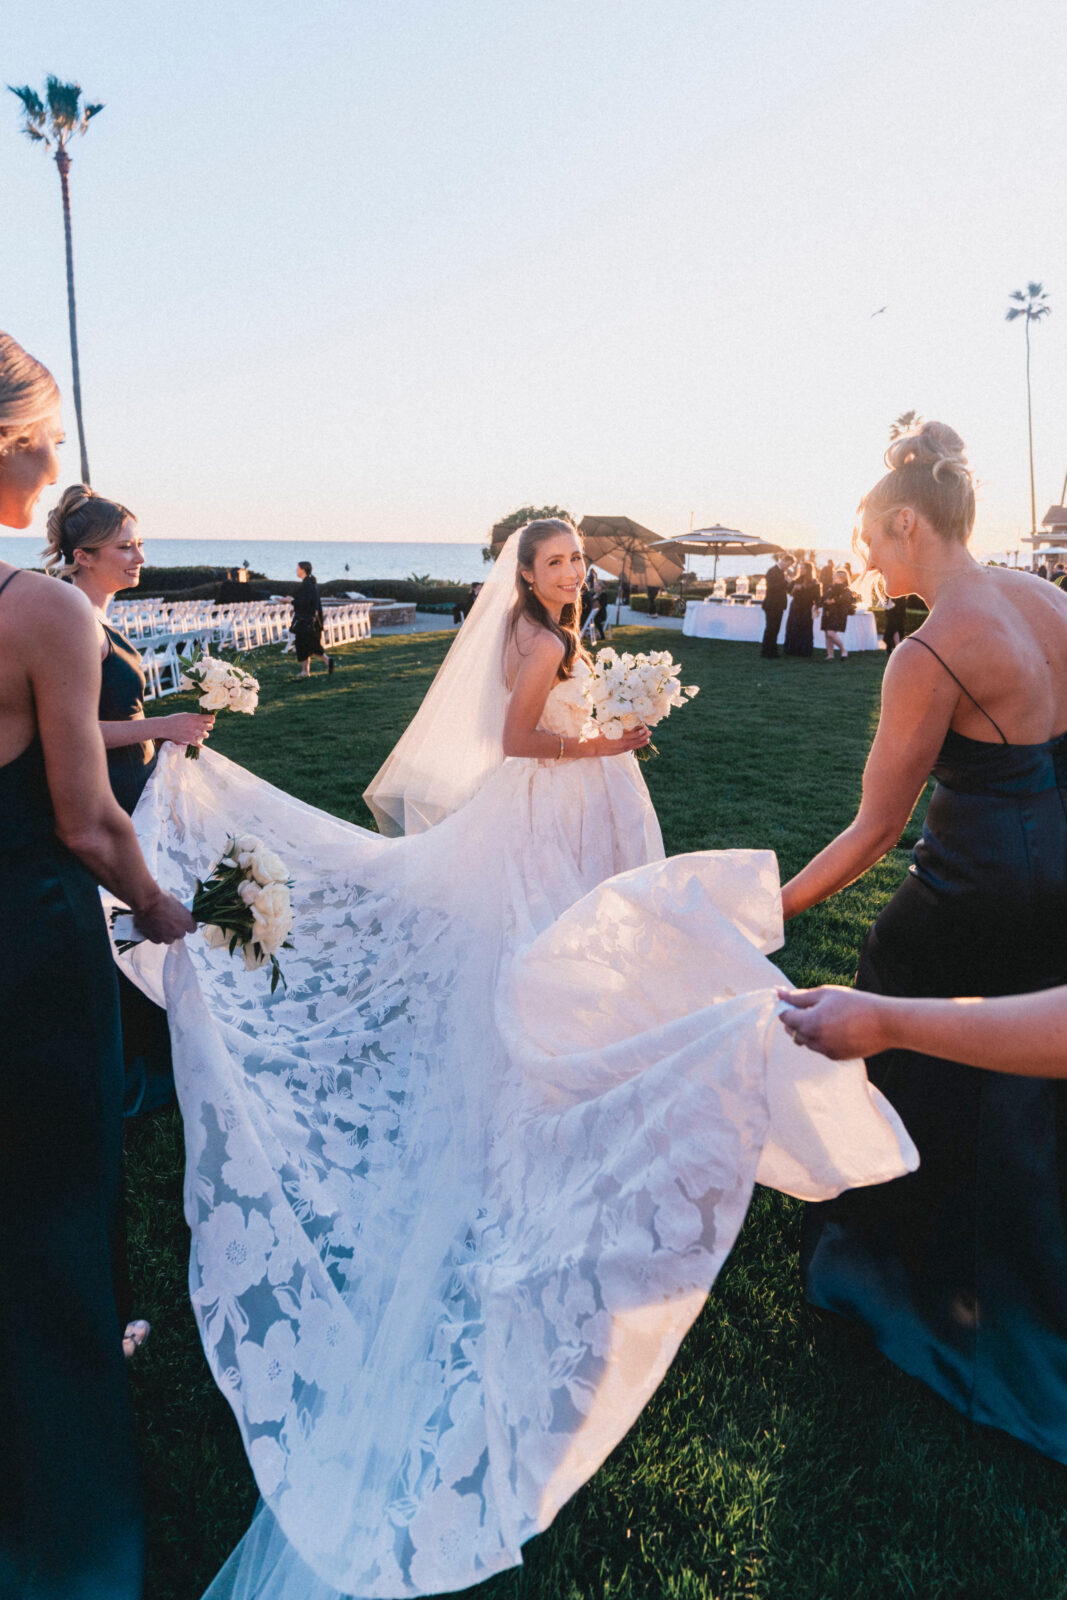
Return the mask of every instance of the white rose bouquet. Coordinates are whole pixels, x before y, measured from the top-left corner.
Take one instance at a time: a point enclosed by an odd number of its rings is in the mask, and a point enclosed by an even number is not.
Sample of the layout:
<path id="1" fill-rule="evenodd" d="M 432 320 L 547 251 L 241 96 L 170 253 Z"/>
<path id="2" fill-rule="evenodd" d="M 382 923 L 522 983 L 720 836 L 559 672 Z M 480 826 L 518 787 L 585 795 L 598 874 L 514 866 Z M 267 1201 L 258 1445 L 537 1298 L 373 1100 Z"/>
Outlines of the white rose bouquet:
<path id="1" fill-rule="evenodd" d="M 289 891 L 292 886 L 282 859 L 252 835 L 229 838 L 226 851 L 204 881 L 197 879 L 197 887 L 189 907 L 192 916 L 203 925 L 203 935 L 210 948 L 228 946 L 231 955 L 240 950 L 245 969 L 251 971 L 271 963 L 271 993 L 285 980 L 276 953 L 293 948 L 288 938 L 294 922 Z M 112 914 L 112 925 L 119 951 L 130 948 L 139 938 L 128 912 L 118 911 Z"/>
<path id="2" fill-rule="evenodd" d="M 651 728 L 666 718 L 674 708 L 684 704 L 699 692 L 697 685 L 682 687 L 678 681 L 681 668 L 666 651 L 639 654 L 621 653 L 607 647 L 596 654 L 590 674 L 583 686 L 583 696 L 588 706 L 588 715 L 579 735 L 584 741 L 595 737 L 618 738 L 626 731 L 642 724 Z M 636 753 L 640 760 L 657 753 L 654 746 L 650 744 Z"/>
<path id="3" fill-rule="evenodd" d="M 197 649 L 182 674 L 181 685 L 183 689 L 200 689 L 199 704 L 201 710 L 211 712 L 230 710 L 252 715 L 257 710 L 260 684 L 257 679 L 243 669 L 237 661 L 227 662 Z M 199 745 L 187 745 L 185 751 L 186 759 L 198 759 L 200 754 Z"/>

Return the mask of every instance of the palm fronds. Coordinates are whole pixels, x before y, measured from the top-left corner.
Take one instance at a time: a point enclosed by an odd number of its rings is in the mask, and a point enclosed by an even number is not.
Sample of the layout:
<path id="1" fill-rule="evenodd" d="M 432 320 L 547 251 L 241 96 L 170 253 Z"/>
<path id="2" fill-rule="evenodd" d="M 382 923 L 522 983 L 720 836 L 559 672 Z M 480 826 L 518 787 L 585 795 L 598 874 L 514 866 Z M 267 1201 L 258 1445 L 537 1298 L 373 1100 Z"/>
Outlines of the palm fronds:
<path id="1" fill-rule="evenodd" d="M 80 84 L 63 82 L 51 74 L 46 80 L 44 101 L 31 86 L 7 86 L 23 105 L 23 132 L 33 141 L 62 150 L 73 135 L 85 133 L 92 118 L 104 108 L 103 103 L 81 105 L 82 90 Z"/>

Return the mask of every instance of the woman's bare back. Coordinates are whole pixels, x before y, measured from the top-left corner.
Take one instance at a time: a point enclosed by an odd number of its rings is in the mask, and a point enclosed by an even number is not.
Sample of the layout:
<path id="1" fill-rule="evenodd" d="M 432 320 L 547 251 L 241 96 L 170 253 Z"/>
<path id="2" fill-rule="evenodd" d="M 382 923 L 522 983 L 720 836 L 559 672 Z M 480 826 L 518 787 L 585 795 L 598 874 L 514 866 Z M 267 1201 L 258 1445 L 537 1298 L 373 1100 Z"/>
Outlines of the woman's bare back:
<path id="1" fill-rule="evenodd" d="M 950 725 L 962 735 L 981 741 L 997 740 L 990 718 L 1012 744 L 1041 743 L 1067 731 L 1067 593 L 1031 574 L 981 567 L 963 577 L 946 582 L 919 636 L 939 655 L 978 703 L 961 693 Z"/>

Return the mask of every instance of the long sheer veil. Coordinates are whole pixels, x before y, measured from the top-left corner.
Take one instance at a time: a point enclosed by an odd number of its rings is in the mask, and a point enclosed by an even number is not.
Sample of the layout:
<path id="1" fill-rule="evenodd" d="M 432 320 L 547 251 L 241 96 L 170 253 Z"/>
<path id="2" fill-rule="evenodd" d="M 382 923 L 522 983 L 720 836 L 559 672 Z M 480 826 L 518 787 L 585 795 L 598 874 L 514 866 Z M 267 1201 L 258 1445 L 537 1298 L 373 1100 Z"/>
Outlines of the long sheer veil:
<path id="1" fill-rule="evenodd" d="M 363 794 L 383 835 L 421 833 L 466 803 L 504 759 L 502 742 L 506 705 L 505 655 L 509 623 L 516 590 L 518 534 L 510 536 L 411 723 Z"/>

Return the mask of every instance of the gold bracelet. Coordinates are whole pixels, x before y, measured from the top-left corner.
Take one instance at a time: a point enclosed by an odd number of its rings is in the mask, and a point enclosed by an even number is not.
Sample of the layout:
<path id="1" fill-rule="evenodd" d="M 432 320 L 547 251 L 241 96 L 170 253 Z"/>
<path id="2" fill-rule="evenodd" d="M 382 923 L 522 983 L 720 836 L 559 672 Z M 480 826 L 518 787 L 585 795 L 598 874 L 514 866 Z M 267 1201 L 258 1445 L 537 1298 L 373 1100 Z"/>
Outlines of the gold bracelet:
<path id="1" fill-rule="evenodd" d="M 561 733 L 559 736 L 560 744 L 558 759 L 563 759 L 565 754 L 564 745 L 564 737 Z"/>

